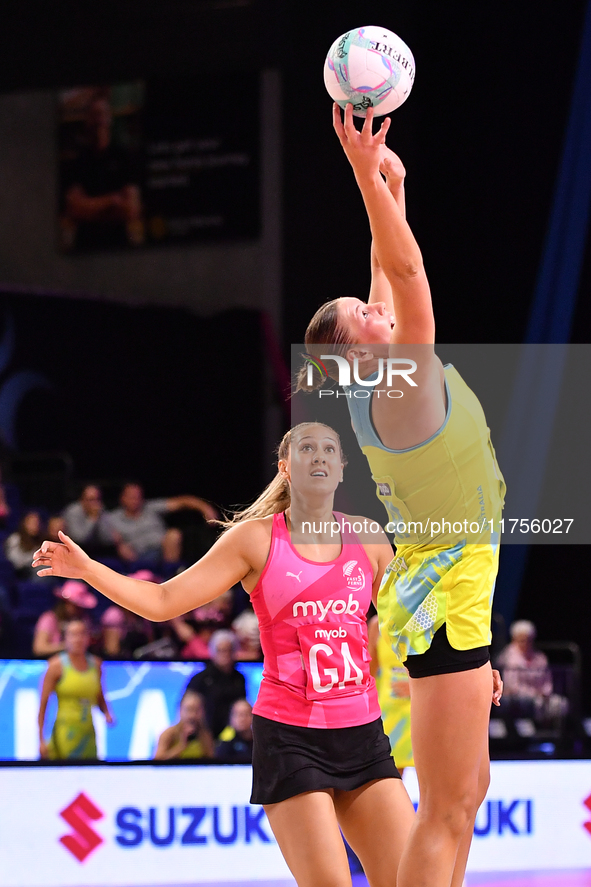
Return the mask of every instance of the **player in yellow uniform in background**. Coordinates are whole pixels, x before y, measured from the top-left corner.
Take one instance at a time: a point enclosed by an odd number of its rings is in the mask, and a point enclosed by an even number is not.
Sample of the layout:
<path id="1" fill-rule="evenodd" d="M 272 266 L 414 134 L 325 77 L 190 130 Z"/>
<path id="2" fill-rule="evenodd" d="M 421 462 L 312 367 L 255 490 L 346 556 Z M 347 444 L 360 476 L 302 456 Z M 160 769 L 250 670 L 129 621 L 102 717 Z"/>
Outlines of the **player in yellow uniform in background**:
<path id="1" fill-rule="evenodd" d="M 74 619 L 67 623 L 64 634 L 65 651 L 50 658 L 42 687 L 38 720 L 40 757 L 55 760 L 85 760 L 97 758 L 96 738 L 92 718 L 92 707 L 97 706 L 105 715 L 107 724 L 113 724 L 113 719 L 106 703 L 101 683 L 101 661 L 96 657 L 87 653 L 90 638 L 86 623 L 82 620 Z M 49 742 L 44 740 L 44 723 L 48 699 L 54 691 L 57 695 L 58 711 Z"/>
<path id="2" fill-rule="evenodd" d="M 389 739 L 395 764 L 401 774 L 406 767 L 414 766 L 412 750 L 410 719 L 410 692 L 408 672 L 393 651 L 389 638 L 379 631 L 378 616 L 373 616 L 368 623 L 369 652 L 371 656 L 370 671 L 375 680 L 385 733 Z"/>

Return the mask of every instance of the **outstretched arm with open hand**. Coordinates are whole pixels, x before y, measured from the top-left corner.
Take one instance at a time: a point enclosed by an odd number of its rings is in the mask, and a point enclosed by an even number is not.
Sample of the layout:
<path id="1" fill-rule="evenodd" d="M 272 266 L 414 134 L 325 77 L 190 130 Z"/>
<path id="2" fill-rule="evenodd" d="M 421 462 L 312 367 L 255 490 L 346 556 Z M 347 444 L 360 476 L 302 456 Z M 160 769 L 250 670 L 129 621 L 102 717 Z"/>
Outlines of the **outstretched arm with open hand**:
<path id="1" fill-rule="evenodd" d="M 205 556 L 187 570 L 161 585 L 124 576 L 93 560 L 71 539 L 60 531 L 60 543 L 44 541 L 34 555 L 33 566 L 41 568 L 37 575 L 82 579 L 116 603 L 152 621 L 163 621 L 171 619 L 214 599 L 258 568 L 253 562 L 253 551 L 261 549 L 256 544 L 257 522 L 245 522 L 223 534 Z"/>
<path id="2" fill-rule="evenodd" d="M 395 162 L 396 155 L 387 153 L 385 142 L 391 119 L 386 118 L 376 133 L 372 131 L 373 109 L 369 109 L 361 131 L 355 127 L 351 104 L 347 105 L 343 121 L 339 107 L 335 104 L 333 108 L 333 125 L 345 153 L 352 167 L 368 213 L 376 259 L 376 267 L 382 270 L 391 287 L 396 323 L 393 333 L 393 343 L 408 344 L 432 344 L 434 340 L 434 322 L 430 291 L 419 247 L 404 216 L 404 207 L 391 191 L 396 191 L 396 179 L 400 177 L 401 170 Z M 381 169 L 389 180 L 384 180 Z"/>

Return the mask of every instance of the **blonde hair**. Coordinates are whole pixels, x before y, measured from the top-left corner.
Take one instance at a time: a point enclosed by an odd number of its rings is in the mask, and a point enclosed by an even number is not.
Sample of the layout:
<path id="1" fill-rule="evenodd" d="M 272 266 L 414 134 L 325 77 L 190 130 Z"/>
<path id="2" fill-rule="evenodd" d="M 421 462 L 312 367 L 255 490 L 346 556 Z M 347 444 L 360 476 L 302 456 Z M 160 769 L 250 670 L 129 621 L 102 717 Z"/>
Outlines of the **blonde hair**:
<path id="1" fill-rule="evenodd" d="M 321 354 L 327 352 L 344 355 L 349 345 L 353 344 L 338 314 L 338 304 L 341 299 L 334 299 L 323 304 L 317 311 L 308 325 L 304 339 L 308 354 L 315 358 L 320 358 Z M 320 387 L 328 376 L 335 381 L 339 378 L 337 368 L 332 371 L 321 372 L 318 368 L 318 362 L 310 363 L 312 367 L 312 385 L 308 384 L 308 360 L 298 372 L 296 383 L 296 391 L 302 390 L 310 392 Z"/>
<path id="2" fill-rule="evenodd" d="M 249 520 L 258 519 L 283 512 L 291 505 L 291 493 L 288 481 L 278 471 L 275 477 L 255 501 L 244 509 L 235 512 L 229 521 L 220 521 L 221 526 L 227 530 L 239 523 Z M 347 461 L 342 449 L 340 437 L 335 430 L 321 422 L 310 421 L 301 423 L 286 432 L 277 449 L 277 461 L 286 460 L 289 454 L 293 434 L 306 427 L 320 425 L 328 429 L 334 434 L 338 441 L 342 464 L 345 466 Z"/>

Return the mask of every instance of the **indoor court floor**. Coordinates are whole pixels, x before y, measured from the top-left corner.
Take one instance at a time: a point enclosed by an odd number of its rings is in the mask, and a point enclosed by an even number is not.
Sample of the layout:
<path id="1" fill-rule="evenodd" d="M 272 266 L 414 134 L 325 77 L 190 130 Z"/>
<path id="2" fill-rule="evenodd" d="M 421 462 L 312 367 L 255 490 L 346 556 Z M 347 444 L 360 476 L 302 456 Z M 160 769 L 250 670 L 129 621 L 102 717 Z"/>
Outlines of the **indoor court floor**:
<path id="1" fill-rule="evenodd" d="M 511 873 L 474 873 L 467 876 L 467 887 L 591 887 L 591 868 L 578 870 L 546 871 Z M 199 884 L 198 887 L 295 887 L 295 882 L 288 880 L 276 881 L 242 881 L 222 882 Z M 367 881 L 363 875 L 353 875 L 353 887 L 367 887 Z M 167 885 L 167 887 L 175 887 L 175 885 Z"/>

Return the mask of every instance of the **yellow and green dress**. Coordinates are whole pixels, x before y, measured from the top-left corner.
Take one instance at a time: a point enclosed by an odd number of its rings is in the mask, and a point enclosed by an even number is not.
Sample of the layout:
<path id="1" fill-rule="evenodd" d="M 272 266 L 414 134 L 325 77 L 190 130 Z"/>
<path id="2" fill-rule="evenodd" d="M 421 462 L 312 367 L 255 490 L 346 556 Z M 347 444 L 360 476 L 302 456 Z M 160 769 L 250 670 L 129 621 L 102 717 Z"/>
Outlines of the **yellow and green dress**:
<path id="1" fill-rule="evenodd" d="M 396 555 L 384 574 L 378 597 L 379 630 L 386 630 L 398 658 L 403 662 L 409 657 L 427 651 L 437 630 L 445 624 L 449 644 L 459 651 L 489 645 L 492 599 L 498 566 L 500 527 L 505 488 L 480 402 L 453 366 L 447 365 L 444 369 L 447 414 L 440 429 L 422 444 L 398 451 L 386 447 L 377 436 L 371 417 L 371 389 L 355 384 L 347 387 L 347 401 L 358 442 L 369 463 L 377 494 L 388 514 L 388 530 L 395 532 Z"/>
<path id="2" fill-rule="evenodd" d="M 58 704 L 57 714 L 48 746 L 49 758 L 53 760 L 75 759 L 97 759 L 96 738 L 92 718 L 92 706 L 97 705 L 100 688 L 100 675 L 96 658 L 90 654 L 86 654 L 87 668 L 84 672 L 74 668 L 67 653 L 60 653 L 62 672 L 56 686 Z"/>
<path id="3" fill-rule="evenodd" d="M 385 733 L 389 739 L 395 764 L 399 769 L 414 765 L 411 741 L 410 714 L 410 697 L 396 695 L 396 685 L 403 683 L 408 685 L 408 673 L 393 651 L 389 639 L 380 632 L 377 641 L 377 658 L 379 667 L 376 679 L 376 685 Z"/>

